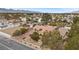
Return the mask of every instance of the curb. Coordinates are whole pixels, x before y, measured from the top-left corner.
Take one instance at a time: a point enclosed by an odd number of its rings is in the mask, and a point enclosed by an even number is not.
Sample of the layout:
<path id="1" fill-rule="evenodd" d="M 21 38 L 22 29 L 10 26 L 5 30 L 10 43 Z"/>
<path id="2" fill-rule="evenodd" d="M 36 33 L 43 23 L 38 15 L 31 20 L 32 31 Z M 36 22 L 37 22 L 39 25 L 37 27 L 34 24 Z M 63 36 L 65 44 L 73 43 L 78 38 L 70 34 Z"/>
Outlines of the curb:
<path id="1" fill-rule="evenodd" d="M 8 38 L 11 38 L 11 35 L 8 34 L 0 31 L 0 35 L 3 35 Z"/>
<path id="2" fill-rule="evenodd" d="M 34 48 L 28 44 L 25 44 L 21 42 L 16 40 L 15 38 L 8 34 L 3 32 L 0 32 L 0 35 L 2 35 L 8 38 L 9 38 L 14 41 L 18 43 L 26 46 L 35 50 L 36 50 L 38 49 Z"/>

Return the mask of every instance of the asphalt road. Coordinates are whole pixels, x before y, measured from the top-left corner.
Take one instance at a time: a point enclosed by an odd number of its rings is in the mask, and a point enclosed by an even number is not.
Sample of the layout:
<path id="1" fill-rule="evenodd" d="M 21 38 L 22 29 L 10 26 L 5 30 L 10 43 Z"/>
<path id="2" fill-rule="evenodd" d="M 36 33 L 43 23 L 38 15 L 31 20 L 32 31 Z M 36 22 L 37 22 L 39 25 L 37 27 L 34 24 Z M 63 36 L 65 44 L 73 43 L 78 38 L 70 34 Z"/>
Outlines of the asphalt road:
<path id="1" fill-rule="evenodd" d="M 31 48 L 21 44 L 14 41 L 9 38 L 4 37 L 6 36 L 0 35 L 0 50 L 34 50 Z"/>

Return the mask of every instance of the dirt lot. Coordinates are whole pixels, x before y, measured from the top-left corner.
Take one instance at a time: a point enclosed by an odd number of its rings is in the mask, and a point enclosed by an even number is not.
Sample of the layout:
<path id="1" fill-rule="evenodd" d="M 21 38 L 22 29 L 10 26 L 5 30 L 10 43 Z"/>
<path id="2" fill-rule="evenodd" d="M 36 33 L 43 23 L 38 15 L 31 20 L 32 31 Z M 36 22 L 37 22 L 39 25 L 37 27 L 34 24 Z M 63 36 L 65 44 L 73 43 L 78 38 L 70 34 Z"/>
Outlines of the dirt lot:
<path id="1" fill-rule="evenodd" d="M 21 27 L 13 27 L 15 28 L 4 29 L 0 29 L 0 31 L 8 34 L 12 35 L 12 33 L 16 30 L 20 28 Z"/>

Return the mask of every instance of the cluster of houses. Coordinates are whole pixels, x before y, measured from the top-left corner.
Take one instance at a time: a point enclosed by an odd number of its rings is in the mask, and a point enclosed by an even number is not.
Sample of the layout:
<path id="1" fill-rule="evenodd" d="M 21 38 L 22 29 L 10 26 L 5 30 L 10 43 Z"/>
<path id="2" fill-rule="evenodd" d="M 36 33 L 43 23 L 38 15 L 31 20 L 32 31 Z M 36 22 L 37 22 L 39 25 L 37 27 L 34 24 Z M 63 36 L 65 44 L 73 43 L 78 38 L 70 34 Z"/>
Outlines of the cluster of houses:
<path id="1" fill-rule="evenodd" d="M 19 23 L 14 24 L 14 19 L 10 20 L 8 20 L 5 18 L 1 16 L 0 17 L 0 29 L 6 29 L 16 27 L 20 25 Z"/>
<path id="2" fill-rule="evenodd" d="M 75 15 L 72 14 L 68 15 L 63 15 L 65 16 L 61 15 L 56 15 L 56 17 L 52 16 L 52 21 L 67 21 L 68 23 L 72 22 L 71 23 L 73 22 L 73 17 L 78 16 L 79 16 L 79 15 Z"/>
<path id="3" fill-rule="evenodd" d="M 0 30 L 1 28 L 12 27 L 16 27 L 13 25 L 19 26 L 21 22 L 21 24 L 26 24 L 30 26 L 31 27 L 33 27 L 34 24 L 41 24 L 42 23 L 41 19 L 42 21 L 42 15 L 44 14 L 40 14 L 36 15 L 38 14 L 34 14 L 30 16 L 29 19 L 30 19 L 29 21 L 27 17 L 19 17 L 19 19 L 15 19 L 7 20 L 4 16 L 0 16 Z M 56 17 L 55 16 L 54 17 L 52 13 L 52 20 L 50 21 L 65 21 L 65 20 L 70 23 L 74 22 L 73 21 L 73 17 L 78 16 L 79 16 L 79 15 L 72 15 L 74 14 L 66 15 L 62 16 L 62 15 L 56 15 Z M 57 17 L 58 16 L 58 19 Z"/>
<path id="4" fill-rule="evenodd" d="M 31 28 L 33 24 L 41 23 L 41 19 L 43 19 L 39 16 L 34 15 L 30 17 L 29 16 L 30 21 L 28 21 L 27 17 L 20 17 L 17 19 L 13 19 L 9 20 L 11 19 L 7 20 L 4 16 L 0 16 L 0 29 L 11 27 L 21 26 L 19 25 L 22 24 L 27 24 L 31 26 Z"/>

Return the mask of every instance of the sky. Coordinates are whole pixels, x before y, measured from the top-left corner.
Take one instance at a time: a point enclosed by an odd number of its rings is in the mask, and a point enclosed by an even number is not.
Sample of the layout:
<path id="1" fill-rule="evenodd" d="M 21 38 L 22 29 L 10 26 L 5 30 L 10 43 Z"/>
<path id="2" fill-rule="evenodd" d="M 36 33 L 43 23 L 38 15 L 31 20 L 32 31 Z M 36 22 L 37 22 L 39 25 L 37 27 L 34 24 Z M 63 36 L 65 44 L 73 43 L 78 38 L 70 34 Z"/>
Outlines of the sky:
<path id="1" fill-rule="evenodd" d="M 63 13 L 67 12 L 68 14 L 68 12 L 79 11 L 79 8 L 12 8 L 14 9 L 18 10 L 16 9 L 20 10 L 24 10 L 35 11 L 41 12 L 52 13 Z"/>

